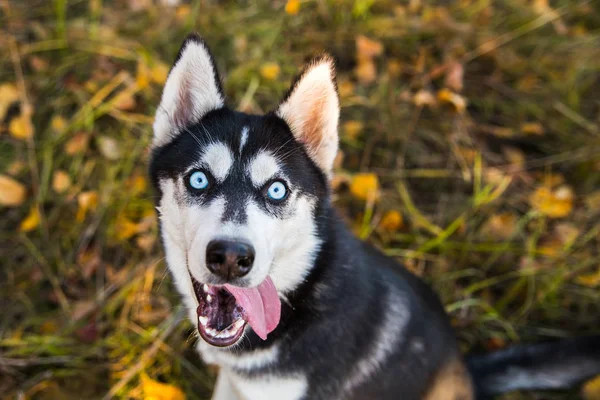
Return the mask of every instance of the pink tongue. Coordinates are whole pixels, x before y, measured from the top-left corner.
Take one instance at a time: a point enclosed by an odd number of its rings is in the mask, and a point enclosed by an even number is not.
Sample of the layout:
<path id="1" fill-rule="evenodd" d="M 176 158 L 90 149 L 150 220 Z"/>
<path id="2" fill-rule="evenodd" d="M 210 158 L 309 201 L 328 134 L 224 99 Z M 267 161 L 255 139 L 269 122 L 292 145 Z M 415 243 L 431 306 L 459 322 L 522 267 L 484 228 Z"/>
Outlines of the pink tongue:
<path id="1" fill-rule="evenodd" d="M 232 286 L 228 284 L 224 285 L 227 289 L 235 298 L 237 302 L 245 311 L 248 322 L 254 331 L 261 339 L 266 340 L 268 334 L 276 328 L 280 320 L 281 306 L 280 300 L 274 285 L 269 276 L 258 287 L 249 289 Z"/>

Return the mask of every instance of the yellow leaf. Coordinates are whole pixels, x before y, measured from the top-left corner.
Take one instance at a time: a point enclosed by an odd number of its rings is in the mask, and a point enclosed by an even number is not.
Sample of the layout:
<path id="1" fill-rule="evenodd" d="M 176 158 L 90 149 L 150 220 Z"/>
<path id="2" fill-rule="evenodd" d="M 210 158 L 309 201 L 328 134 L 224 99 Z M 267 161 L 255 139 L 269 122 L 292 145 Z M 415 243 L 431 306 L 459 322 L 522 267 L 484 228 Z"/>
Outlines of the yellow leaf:
<path id="1" fill-rule="evenodd" d="M 387 64 L 387 69 L 388 73 L 390 76 L 395 78 L 399 77 L 402 72 L 402 64 L 397 60 L 389 60 Z"/>
<path id="2" fill-rule="evenodd" d="M 154 82 L 158 84 L 163 84 L 166 82 L 169 71 L 169 69 L 165 64 L 161 63 L 157 63 L 157 64 L 153 66 L 150 73 L 151 79 Z"/>
<path id="3" fill-rule="evenodd" d="M 484 225 L 482 229 L 483 233 L 487 234 L 496 238 L 505 240 L 511 237 L 514 233 L 516 229 L 517 217 L 513 214 L 508 212 L 504 212 L 506 213 L 495 214 L 490 217 Z"/>
<path id="4" fill-rule="evenodd" d="M 125 215 L 121 214 L 117 219 L 115 226 L 115 235 L 118 240 L 123 241 L 128 239 L 135 235 L 138 231 L 138 225 L 134 222 L 126 217 Z"/>
<path id="5" fill-rule="evenodd" d="M 183 21 L 184 20 L 190 15 L 191 11 L 191 6 L 188 4 L 182 4 L 177 8 L 176 13 L 176 17 L 179 21 Z"/>
<path id="6" fill-rule="evenodd" d="M 64 193 L 71 185 L 71 180 L 69 176 L 65 171 L 61 170 L 56 170 L 53 176 L 52 186 L 53 190 L 57 193 Z"/>
<path id="7" fill-rule="evenodd" d="M 366 200 L 370 198 L 377 198 L 379 193 L 379 185 L 378 178 L 375 174 L 371 173 L 359 173 L 354 176 L 351 182 L 350 186 L 350 190 L 353 195 L 357 198 L 362 200 Z"/>
<path id="8" fill-rule="evenodd" d="M 368 58 L 359 59 L 358 63 L 355 69 L 356 76 L 361 83 L 366 84 L 372 83 L 377 77 L 377 73 L 376 66 L 372 59 Z"/>
<path id="9" fill-rule="evenodd" d="M 576 279 L 577 283 L 578 283 L 585 286 L 594 288 L 600 286 L 600 269 L 599 267 L 598 271 L 592 273 L 581 275 L 579 275 Z"/>
<path id="10" fill-rule="evenodd" d="M 77 199 L 79 207 L 76 216 L 76 220 L 81 223 L 84 220 L 88 210 L 96 210 L 98 200 L 98 196 L 96 191 L 86 191 L 88 192 L 83 192 L 78 195 Z"/>
<path id="11" fill-rule="evenodd" d="M 136 84 L 139 89 L 143 89 L 147 87 L 149 85 L 150 81 L 150 71 L 146 63 L 142 61 L 139 61 L 137 65 L 136 82 Z"/>
<path id="12" fill-rule="evenodd" d="M 19 100 L 19 93 L 15 85 L 11 83 L 4 83 L 0 85 L 0 121 L 3 121 L 6 115 L 6 113 L 11 105 Z"/>
<path id="13" fill-rule="evenodd" d="M 356 36 L 356 45 L 357 57 L 359 60 L 364 59 L 371 59 L 383 53 L 383 46 L 381 42 L 370 39 L 362 35 Z"/>
<path id="14" fill-rule="evenodd" d="M 39 225 L 40 221 L 40 214 L 38 209 L 35 205 L 30 211 L 26 218 L 21 222 L 19 229 L 20 232 L 29 232 L 35 229 Z"/>
<path id="15" fill-rule="evenodd" d="M 64 117 L 63 117 L 59 115 L 54 115 L 56 116 L 53 116 L 50 122 L 51 129 L 56 133 L 62 133 L 65 129 L 67 126 L 67 122 Z"/>
<path id="16" fill-rule="evenodd" d="M 540 187 L 531 195 L 529 200 L 532 207 L 539 212 L 551 218 L 559 218 L 567 216 L 571 213 L 573 206 L 574 195 L 570 187 L 563 185 L 554 190 L 552 190 L 546 187 Z"/>
<path id="17" fill-rule="evenodd" d="M 583 387 L 582 393 L 585 400 L 600 400 L 600 375 L 599 375 L 585 383 Z"/>
<path id="18" fill-rule="evenodd" d="M 17 206 L 23 203 L 25 199 L 26 195 L 26 190 L 24 185 L 17 181 L 12 178 L 5 175 L 0 175 L 0 205 L 7 206 Z"/>
<path id="19" fill-rule="evenodd" d="M 457 112 L 461 113 L 465 111 L 467 104 L 467 102 L 465 98 L 445 88 L 438 91 L 437 96 L 438 100 L 442 103 L 446 103 L 450 104 L 454 107 Z"/>
<path id="20" fill-rule="evenodd" d="M 136 102 L 135 98 L 131 92 L 126 90 L 116 95 L 114 101 L 114 105 L 117 109 L 127 111 L 133 110 L 136 106 Z"/>
<path id="21" fill-rule="evenodd" d="M 280 68 L 278 64 L 271 62 L 263 64 L 260 68 L 260 75 L 264 78 L 268 80 L 276 80 L 280 73 Z"/>
<path id="22" fill-rule="evenodd" d="M 285 7 L 285 12 L 290 15 L 294 15 L 298 14 L 300 8 L 300 4 L 299 0 L 288 0 Z"/>
<path id="23" fill-rule="evenodd" d="M 23 140 L 30 138 L 33 134 L 34 131 L 30 116 L 28 113 L 23 112 L 21 115 L 11 120 L 9 127 L 9 131 L 12 136 L 18 139 Z"/>
<path id="24" fill-rule="evenodd" d="M 531 135 L 542 135 L 544 134 L 544 130 L 543 126 L 539 123 L 535 122 L 537 123 L 525 123 L 521 125 L 521 130 L 524 134 Z"/>
<path id="25" fill-rule="evenodd" d="M 363 128 L 363 126 L 362 122 L 352 120 L 354 121 L 348 121 L 343 124 L 343 130 L 345 134 L 345 136 L 351 139 L 356 139 L 358 135 L 359 135 Z"/>
<path id="26" fill-rule="evenodd" d="M 389 232 L 395 232 L 399 230 L 403 225 L 403 221 L 402 214 L 396 210 L 391 210 L 386 212 L 383 217 L 380 223 L 381 228 Z"/>
<path id="27" fill-rule="evenodd" d="M 349 97 L 354 94 L 354 85 L 351 81 L 347 80 L 343 80 L 345 81 L 340 82 L 338 86 L 339 93 L 342 98 L 346 98 Z"/>
<path id="28" fill-rule="evenodd" d="M 162 383 L 154 380 L 147 376 L 144 372 L 141 376 L 141 380 L 143 395 L 144 400 L 185 400 L 185 394 L 178 388 L 172 385 Z"/>
<path id="29" fill-rule="evenodd" d="M 89 136 L 83 132 L 81 132 L 76 134 L 70 139 L 65 143 L 65 152 L 69 155 L 73 155 L 82 153 L 87 150 L 89 140 Z"/>
<path id="30" fill-rule="evenodd" d="M 436 104 L 436 99 L 433 94 L 429 91 L 421 89 L 413 96 L 413 101 L 415 105 L 419 107 L 428 106 L 435 106 Z"/>

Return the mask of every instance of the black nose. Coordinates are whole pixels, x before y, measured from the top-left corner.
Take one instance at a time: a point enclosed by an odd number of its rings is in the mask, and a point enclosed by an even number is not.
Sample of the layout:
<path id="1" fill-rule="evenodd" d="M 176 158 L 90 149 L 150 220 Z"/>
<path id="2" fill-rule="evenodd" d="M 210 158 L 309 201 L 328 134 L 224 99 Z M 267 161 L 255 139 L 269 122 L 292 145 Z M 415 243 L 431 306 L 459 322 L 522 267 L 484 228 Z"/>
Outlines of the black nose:
<path id="1" fill-rule="evenodd" d="M 249 244 L 241 242 L 226 240 L 214 240 L 208 243 L 206 254 L 206 261 L 208 269 L 214 274 L 228 281 L 232 279 L 244 276 L 251 270 L 255 255 L 254 248 Z"/>

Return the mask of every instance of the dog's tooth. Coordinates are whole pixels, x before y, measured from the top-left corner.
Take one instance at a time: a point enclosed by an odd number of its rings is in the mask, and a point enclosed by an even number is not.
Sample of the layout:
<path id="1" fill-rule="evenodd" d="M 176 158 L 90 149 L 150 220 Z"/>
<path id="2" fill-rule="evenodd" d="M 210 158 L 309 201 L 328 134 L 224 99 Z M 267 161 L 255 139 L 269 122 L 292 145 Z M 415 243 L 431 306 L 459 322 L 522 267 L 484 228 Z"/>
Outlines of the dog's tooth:
<path id="1" fill-rule="evenodd" d="M 208 292 L 209 288 L 207 284 L 203 284 L 203 288 L 204 292 Z"/>
<path id="2" fill-rule="evenodd" d="M 207 302 L 212 302 L 212 297 L 209 293 L 206 298 Z"/>
<path id="3" fill-rule="evenodd" d="M 208 318 L 205 316 L 201 316 L 200 315 L 199 320 L 202 325 L 206 325 L 208 321 Z"/>

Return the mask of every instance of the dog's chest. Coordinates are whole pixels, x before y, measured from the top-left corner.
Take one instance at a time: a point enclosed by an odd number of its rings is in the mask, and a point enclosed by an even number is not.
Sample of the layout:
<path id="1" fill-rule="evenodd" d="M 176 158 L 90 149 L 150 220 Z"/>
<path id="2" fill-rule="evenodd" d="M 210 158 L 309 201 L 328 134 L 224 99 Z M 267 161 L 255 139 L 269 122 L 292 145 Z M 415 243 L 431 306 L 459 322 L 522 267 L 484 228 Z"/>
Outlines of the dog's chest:
<path id="1" fill-rule="evenodd" d="M 307 389 L 307 378 L 301 375 L 280 377 L 271 375 L 263 377 L 257 377 L 249 378 L 236 375 L 232 375 L 230 379 L 235 391 L 241 400 L 300 400 L 306 395 Z"/>

